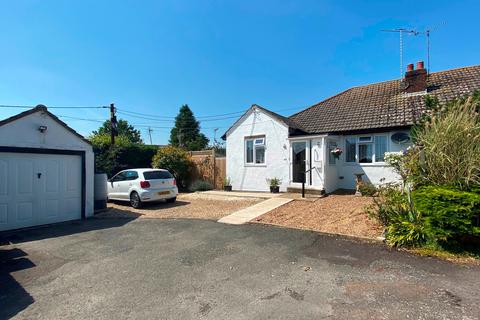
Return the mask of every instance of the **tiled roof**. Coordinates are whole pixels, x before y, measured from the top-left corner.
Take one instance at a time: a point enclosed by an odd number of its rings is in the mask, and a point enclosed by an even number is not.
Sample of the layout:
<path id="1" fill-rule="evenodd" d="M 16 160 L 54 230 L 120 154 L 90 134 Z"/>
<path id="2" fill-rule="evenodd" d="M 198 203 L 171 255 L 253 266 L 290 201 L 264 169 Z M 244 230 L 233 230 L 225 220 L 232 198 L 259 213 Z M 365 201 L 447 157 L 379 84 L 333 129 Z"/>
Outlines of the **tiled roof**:
<path id="1" fill-rule="evenodd" d="M 351 88 L 289 117 L 298 127 L 311 134 L 318 133 L 331 133 L 408 126 L 412 125 L 415 119 L 419 118 L 425 107 L 424 99 L 425 93 L 404 94 L 402 80 L 392 80 L 373 84 Z M 431 73 L 428 78 L 427 85 L 427 94 L 437 97 L 441 103 L 470 94 L 480 89 L 480 65 Z"/>

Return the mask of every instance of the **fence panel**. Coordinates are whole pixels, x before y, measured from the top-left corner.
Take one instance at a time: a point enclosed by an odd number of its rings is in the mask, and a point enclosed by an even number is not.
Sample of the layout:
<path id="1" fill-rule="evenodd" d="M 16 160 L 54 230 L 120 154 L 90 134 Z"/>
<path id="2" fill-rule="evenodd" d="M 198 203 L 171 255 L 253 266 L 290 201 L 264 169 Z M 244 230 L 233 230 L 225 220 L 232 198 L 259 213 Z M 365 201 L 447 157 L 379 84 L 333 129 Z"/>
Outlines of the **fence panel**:
<path id="1" fill-rule="evenodd" d="M 223 187 L 223 183 L 226 176 L 226 157 L 217 158 L 215 155 L 215 150 L 203 150 L 201 151 L 191 151 L 190 154 L 196 166 L 196 175 L 195 179 L 202 179 L 208 181 L 213 185 L 215 189 L 220 189 Z"/>

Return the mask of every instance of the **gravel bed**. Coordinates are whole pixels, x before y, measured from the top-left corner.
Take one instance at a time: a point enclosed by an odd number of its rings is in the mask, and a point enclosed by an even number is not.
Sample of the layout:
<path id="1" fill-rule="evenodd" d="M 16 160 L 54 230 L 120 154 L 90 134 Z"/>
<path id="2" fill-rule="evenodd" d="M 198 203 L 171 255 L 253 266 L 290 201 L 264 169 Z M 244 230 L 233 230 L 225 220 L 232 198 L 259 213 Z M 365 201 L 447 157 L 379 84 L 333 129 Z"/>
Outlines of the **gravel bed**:
<path id="1" fill-rule="evenodd" d="M 108 210 L 97 215 L 95 217 L 104 218 L 181 218 L 217 220 L 236 211 L 253 205 L 264 200 L 260 199 L 252 198 L 229 197 L 206 195 L 202 195 L 202 193 L 194 193 L 190 194 L 180 194 L 177 198 L 177 202 L 170 204 L 164 202 L 150 203 L 146 203 L 142 209 L 135 209 L 129 206 L 127 202 L 114 202 L 108 203 Z"/>
<path id="2" fill-rule="evenodd" d="M 382 234 L 383 228 L 376 220 L 369 218 L 364 209 L 366 205 L 372 204 L 372 199 L 368 197 L 358 197 L 351 195 L 341 195 L 333 194 L 312 202 L 295 200 L 289 203 L 271 211 L 257 218 L 254 222 L 260 223 L 277 225 L 301 229 L 311 230 L 329 233 L 333 233 L 370 238 L 374 239 Z"/>

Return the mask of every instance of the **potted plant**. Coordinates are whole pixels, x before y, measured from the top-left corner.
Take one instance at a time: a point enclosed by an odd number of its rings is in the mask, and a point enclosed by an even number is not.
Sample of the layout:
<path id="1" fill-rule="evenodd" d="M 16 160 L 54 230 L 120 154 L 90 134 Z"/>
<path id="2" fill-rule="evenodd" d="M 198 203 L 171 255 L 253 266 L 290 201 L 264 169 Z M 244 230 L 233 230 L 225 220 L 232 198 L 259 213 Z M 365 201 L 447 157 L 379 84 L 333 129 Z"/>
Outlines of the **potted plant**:
<path id="1" fill-rule="evenodd" d="M 337 147 L 336 147 L 330 151 L 333 156 L 337 159 L 339 159 L 340 155 L 344 152 L 343 151 L 341 148 Z"/>
<path id="2" fill-rule="evenodd" d="M 232 191 L 231 181 L 229 177 L 226 177 L 224 180 L 224 182 L 223 187 L 224 191 Z"/>
<path id="3" fill-rule="evenodd" d="M 281 180 L 277 178 L 273 177 L 275 178 L 267 179 L 267 183 L 269 183 L 270 187 L 270 192 L 273 193 L 279 193 L 279 187 L 281 183 Z"/>

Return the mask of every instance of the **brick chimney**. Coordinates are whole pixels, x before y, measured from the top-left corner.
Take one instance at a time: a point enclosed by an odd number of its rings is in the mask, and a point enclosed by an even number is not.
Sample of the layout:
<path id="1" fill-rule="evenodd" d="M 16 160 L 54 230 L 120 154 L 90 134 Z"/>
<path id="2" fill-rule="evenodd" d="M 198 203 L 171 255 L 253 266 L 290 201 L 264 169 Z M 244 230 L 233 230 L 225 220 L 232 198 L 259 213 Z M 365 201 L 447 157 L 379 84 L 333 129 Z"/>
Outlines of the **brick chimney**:
<path id="1" fill-rule="evenodd" d="M 425 91 L 427 87 L 427 71 L 424 67 L 424 61 L 420 61 L 416 63 L 416 68 L 415 70 L 413 64 L 409 64 L 407 67 L 407 71 L 405 75 L 405 93 L 413 93 L 418 92 Z"/>

